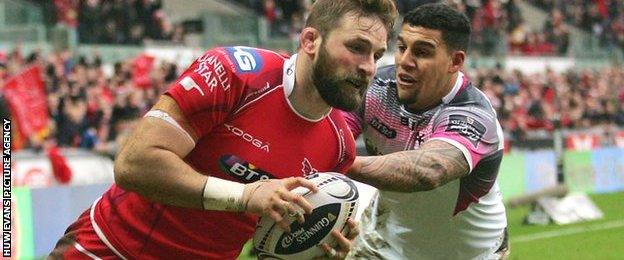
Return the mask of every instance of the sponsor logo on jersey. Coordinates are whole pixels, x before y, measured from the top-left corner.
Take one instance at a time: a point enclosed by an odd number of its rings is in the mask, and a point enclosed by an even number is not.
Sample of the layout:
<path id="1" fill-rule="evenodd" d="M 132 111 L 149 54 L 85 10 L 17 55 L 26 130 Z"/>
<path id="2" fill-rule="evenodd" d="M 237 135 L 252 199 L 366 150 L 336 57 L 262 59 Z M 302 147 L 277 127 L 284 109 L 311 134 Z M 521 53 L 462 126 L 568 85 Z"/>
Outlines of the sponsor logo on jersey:
<path id="1" fill-rule="evenodd" d="M 302 172 L 304 176 L 309 176 L 313 174 L 318 172 L 318 170 L 313 167 L 307 158 L 304 158 L 302 162 Z"/>
<path id="2" fill-rule="evenodd" d="M 206 86 L 209 87 L 210 92 L 214 91 L 215 88 L 219 86 L 225 91 L 229 90 L 230 86 L 230 81 L 226 69 L 216 56 L 210 53 L 206 53 L 197 59 L 197 68 L 193 71 L 198 74 L 203 80 Z M 191 77 L 187 76 L 182 80 L 186 83 L 191 83 L 186 79 L 190 79 L 195 85 L 191 85 L 187 86 L 182 83 L 186 90 L 196 88 L 203 94 L 197 83 Z"/>
<path id="3" fill-rule="evenodd" d="M 274 179 L 275 177 L 271 174 L 258 168 L 254 165 L 234 155 L 225 155 L 221 156 L 219 161 L 221 169 L 226 173 L 234 177 L 244 183 L 251 183 L 256 181 L 263 180 Z"/>
<path id="4" fill-rule="evenodd" d="M 237 136 L 241 137 L 242 139 L 251 144 L 255 147 L 268 153 L 270 149 L 269 148 L 269 143 L 264 142 L 250 134 L 239 128 L 226 123 L 226 124 L 223 125 L 231 132 Z"/>
<path id="5" fill-rule="evenodd" d="M 284 233 L 279 239 L 275 252 L 279 254 L 290 254 L 301 251 L 314 246 L 319 243 L 335 224 L 338 218 L 336 214 L 340 212 L 341 203 L 332 203 L 316 208 L 312 214 L 306 216 L 306 220 L 302 225 L 295 221 L 290 226 L 292 233 Z M 322 212 L 327 214 L 317 214 Z"/>
<path id="6" fill-rule="evenodd" d="M 196 89 L 202 96 L 206 95 L 204 93 L 197 83 L 189 76 L 187 76 L 180 80 L 179 84 L 187 91 L 191 91 L 192 89 Z"/>
<path id="7" fill-rule="evenodd" d="M 448 119 L 449 120 L 448 125 L 445 131 L 448 132 L 455 132 L 466 138 L 473 144 L 475 148 L 477 147 L 479 142 L 485 133 L 487 128 L 481 123 L 468 116 L 464 115 L 450 115 Z"/>
<path id="8" fill-rule="evenodd" d="M 369 124 L 380 133 L 390 139 L 394 139 L 397 135 L 396 130 L 393 129 L 388 126 L 382 122 L 376 117 L 375 117 L 370 120 Z"/>
<path id="9" fill-rule="evenodd" d="M 236 65 L 238 72 L 246 73 L 249 72 L 255 72 L 259 71 L 262 67 L 262 60 L 258 53 L 254 49 L 250 48 L 242 47 L 231 47 L 226 49 L 229 53 L 231 55 L 232 59 L 236 61 Z"/>

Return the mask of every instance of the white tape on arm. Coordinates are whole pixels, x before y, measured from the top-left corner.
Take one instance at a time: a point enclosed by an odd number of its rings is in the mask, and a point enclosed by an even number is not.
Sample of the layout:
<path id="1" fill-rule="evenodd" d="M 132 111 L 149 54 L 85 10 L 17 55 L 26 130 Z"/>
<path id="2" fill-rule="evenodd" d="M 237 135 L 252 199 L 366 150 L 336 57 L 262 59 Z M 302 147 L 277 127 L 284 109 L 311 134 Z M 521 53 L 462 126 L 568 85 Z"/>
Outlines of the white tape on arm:
<path id="1" fill-rule="evenodd" d="M 243 195 L 245 186 L 244 184 L 226 180 L 210 176 L 207 180 L 203 192 L 203 206 L 205 210 L 235 211 L 245 211 L 245 206 L 243 202 Z"/>
<path id="2" fill-rule="evenodd" d="M 146 117 L 152 117 L 156 118 L 161 119 L 170 124 L 182 132 L 193 145 L 195 145 L 195 142 L 189 133 L 180 126 L 178 122 L 173 119 L 169 114 L 164 111 L 160 110 L 150 110 L 143 116 Z"/>

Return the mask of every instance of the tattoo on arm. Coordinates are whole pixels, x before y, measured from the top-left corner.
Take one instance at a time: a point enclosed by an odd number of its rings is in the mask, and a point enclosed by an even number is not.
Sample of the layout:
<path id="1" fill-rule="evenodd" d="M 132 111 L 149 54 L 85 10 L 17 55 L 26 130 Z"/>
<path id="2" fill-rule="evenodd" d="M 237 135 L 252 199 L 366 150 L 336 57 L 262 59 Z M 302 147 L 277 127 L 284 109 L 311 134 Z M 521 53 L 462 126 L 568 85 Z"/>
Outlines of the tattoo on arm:
<path id="1" fill-rule="evenodd" d="M 438 140 L 433 140 L 427 142 L 417 150 L 403 151 L 381 156 L 357 157 L 361 164 L 360 171 L 349 173 L 355 179 L 370 184 L 384 190 L 407 192 L 430 190 L 447 183 L 455 179 L 465 176 L 469 173 L 469 165 L 461 150 L 446 142 Z"/>

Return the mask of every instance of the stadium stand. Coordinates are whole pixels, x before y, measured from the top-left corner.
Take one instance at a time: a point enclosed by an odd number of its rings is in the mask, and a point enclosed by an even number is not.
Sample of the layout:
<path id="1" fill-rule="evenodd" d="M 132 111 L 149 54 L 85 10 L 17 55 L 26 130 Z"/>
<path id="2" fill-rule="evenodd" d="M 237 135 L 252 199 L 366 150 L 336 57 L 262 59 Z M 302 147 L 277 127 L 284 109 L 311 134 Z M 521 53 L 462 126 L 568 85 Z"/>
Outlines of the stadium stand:
<path id="1" fill-rule="evenodd" d="M 80 147 L 113 154 L 118 140 L 124 136 L 135 120 L 141 116 L 179 73 L 178 65 L 160 60 L 149 66 L 144 82 L 137 82 L 136 62 L 139 51 L 121 60 L 104 62 L 100 53 L 79 54 L 68 51 L 44 52 L 38 49 L 26 54 L 18 46 L 11 50 L 4 50 L 0 57 L 2 79 L 6 80 L 31 64 L 37 64 L 43 69 L 52 129 L 50 137 L 61 146 Z M 573 129 L 597 129 L 608 134 L 616 127 L 624 126 L 624 87 L 624 70 L 618 66 L 599 69 L 574 70 L 563 72 L 548 70 L 535 74 L 506 70 L 499 65 L 486 69 L 472 67 L 467 69 L 468 73 L 491 99 L 504 125 L 505 132 L 512 144 L 526 144 L 527 140 L 545 138 L 553 128 L 552 120 L 559 110 L 563 128 Z M 93 42 L 123 44 L 141 42 L 146 39 L 165 39 L 172 34 L 162 26 L 167 19 L 161 1 L 109 1 L 90 0 L 79 2 L 77 22 L 78 39 L 83 43 Z M 454 5 L 471 17 L 476 35 L 473 46 L 484 56 L 493 55 L 496 43 L 505 38 L 514 38 L 516 28 L 523 24 L 516 1 L 483 1 L 483 5 L 471 1 L 453 1 Z M 268 20 L 269 38 L 291 37 L 300 27 L 308 1 L 254 1 L 237 1 L 239 5 L 254 7 L 260 20 Z M 553 46 L 529 46 L 526 39 L 520 46 L 510 42 L 509 54 L 540 55 L 546 53 L 566 54 L 566 48 L 556 44 L 546 43 Z M 554 6 L 549 8 L 554 14 L 546 22 L 545 31 L 525 38 L 558 39 L 556 27 L 562 26 L 563 15 Z M 96 28 L 103 29 L 108 26 L 94 26 L 109 23 L 96 20 L 101 18 L 111 22 L 121 22 L 113 26 L 128 28 L 138 27 L 154 29 L 132 36 L 130 31 L 114 30 L 118 35 L 108 35 L 104 32 L 96 32 Z M 405 11 L 425 1 L 399 1 L 400 10 Z M 27 147 L 41 146 L 41 141 L 31 140 Z M 605 144 L 615 144 L 613 140 L 606 138 Z M 59 10 L 56 17 L 64 17 Z"/>

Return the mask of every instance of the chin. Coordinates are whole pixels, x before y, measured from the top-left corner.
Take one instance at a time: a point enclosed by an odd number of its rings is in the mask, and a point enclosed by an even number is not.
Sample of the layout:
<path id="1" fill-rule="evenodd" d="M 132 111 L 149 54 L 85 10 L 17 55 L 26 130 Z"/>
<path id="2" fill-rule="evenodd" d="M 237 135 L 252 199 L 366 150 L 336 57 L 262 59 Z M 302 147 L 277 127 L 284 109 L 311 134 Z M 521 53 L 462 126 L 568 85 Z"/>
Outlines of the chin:
<path id="1" fill-rule="evenodd" d="M 418 95 L 413 93 L 406 93 L 400 89 L 398 91 L 398 99 L 400 103 L 406 105 L 410 105 L 416 102 Z M 413 95 L 410 95 L 411 94 Z"/>

